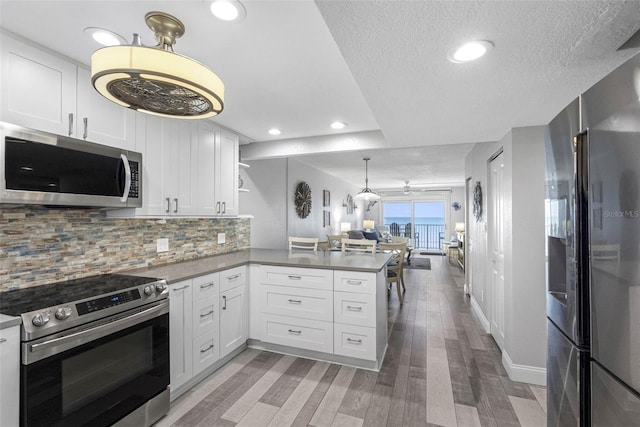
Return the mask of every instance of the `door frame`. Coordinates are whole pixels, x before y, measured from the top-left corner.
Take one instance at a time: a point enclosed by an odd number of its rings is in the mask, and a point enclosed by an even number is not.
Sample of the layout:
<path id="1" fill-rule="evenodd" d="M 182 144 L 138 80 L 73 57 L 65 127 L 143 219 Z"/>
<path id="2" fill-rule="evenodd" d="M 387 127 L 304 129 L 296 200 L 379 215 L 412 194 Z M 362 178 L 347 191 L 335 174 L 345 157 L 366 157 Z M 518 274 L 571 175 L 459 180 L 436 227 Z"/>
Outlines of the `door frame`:
<path id="1" fill-rule="evenodd" d="M 501 350 L 503 349 L 505 344 L 506 328 L 504 291 L 506 288 L 506 282 L 504 287 L 502 296 L 503 300 L 502 308 L 502 334 L 499 330 L 499 325 L 497 325 L 497 332 L 493 322 L 497 320 L 496 310 L 501 309 L 495 305 L 498 297 L 492 273 L 494 247 L 493 234 L 495 223 L 499 222 L 504 223 L 504 210 L 502 210 L 500 219 L 495 218 L 493 199 L 496 195 L 492 177 L 492 162 L 496 161 L 501 155 L 505 155 L 502 147 L 487 160 L 487 199 L 486 208 L 488 234 L 487 232 L 486 247 L 487 261 L 492 260 L 490 264 L 490 270 L 487 275 L 488 277 L 486 288 L 488 292 L 487 307 L 488 311 L 489 331 Z M 504 199 L 504 187 L 502 185 L 500 197 Z M 503 259 L 502 273 L 504 278 L 504 261 Z M 502 235 L 504 250 L 504 232 Z"/>

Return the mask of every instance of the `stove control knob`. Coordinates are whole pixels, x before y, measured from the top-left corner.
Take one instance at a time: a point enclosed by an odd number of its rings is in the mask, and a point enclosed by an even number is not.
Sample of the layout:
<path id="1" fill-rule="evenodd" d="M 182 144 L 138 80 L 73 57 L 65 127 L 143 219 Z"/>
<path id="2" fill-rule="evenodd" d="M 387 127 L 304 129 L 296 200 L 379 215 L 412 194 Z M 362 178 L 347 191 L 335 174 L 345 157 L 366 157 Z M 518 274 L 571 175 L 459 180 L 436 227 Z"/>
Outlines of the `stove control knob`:
<path id="1" fill-rule="evenodd" d="M 56 319 L 60 320 L 64 320 L 70 317 L 72 313 L 71 308 L 67 307 L 61 307 L 56 310 L 55 315 Z"/>
<path id="2" fill-rule="evenodd" d="M 32 319 L 32 324 L 37 327 L 39 327 L 44 325 L 48 322 L 49 322 L 50 318 L 49 314 L 45 312 L 40 312 L 35 315 Z"/>
<path id="3" fill-rule="evenodd" d="M 148 296 L 151 296 L 154 292 L 154 288 L 151 286 L 145 286 L 144 290 L 144 294 Z"/>
<path id="4" fill-rule="evenodd" d="M 156 284 L 155 287 L 156 291 L 159 293 L 163 292 L 167 287 L 166 286 L 164 283 L 159 283 L 161 284 Z"/>

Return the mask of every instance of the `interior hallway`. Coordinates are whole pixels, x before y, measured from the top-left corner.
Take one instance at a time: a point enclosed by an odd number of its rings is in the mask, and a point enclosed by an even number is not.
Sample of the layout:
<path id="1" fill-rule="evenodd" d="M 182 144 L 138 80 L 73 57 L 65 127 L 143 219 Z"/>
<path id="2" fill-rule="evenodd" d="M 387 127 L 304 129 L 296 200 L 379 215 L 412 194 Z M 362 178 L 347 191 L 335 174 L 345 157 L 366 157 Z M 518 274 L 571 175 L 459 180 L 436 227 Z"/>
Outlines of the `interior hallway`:
<path id="1" fill-rule="evenodd" d="M 483 332 L 462 289 L 464 278 L 459 268 L 448 262 L 446 257 L 430 256 L 432 270 L 405 269 L 406 290 L 404 307 L 399 306 L 394 288 L 389 306 L 390 343 L 383 366 L 379 373 L 333 364 L 249 349 L 173 403 L 169 414 L 158 422 L 157 426 L 318 426 L 520 426 L 545 426 L 546 388 L 510 381 L 501 363 L 501 355 L 493 339 Z"/>

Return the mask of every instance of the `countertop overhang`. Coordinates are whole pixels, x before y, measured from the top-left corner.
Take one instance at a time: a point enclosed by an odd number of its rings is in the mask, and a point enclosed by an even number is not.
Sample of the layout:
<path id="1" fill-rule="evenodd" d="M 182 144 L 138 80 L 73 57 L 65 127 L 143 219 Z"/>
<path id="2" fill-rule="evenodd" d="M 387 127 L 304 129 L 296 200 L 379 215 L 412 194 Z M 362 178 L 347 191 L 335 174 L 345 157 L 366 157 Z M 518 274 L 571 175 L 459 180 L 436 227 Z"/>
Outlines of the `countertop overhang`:
<path id="1" fill-rule="evenodd" d="M 166 279 L 168 283 L 173 283 L 228 269 L 247 264 L 261 264 L 292 267 L 355 271 L 376 273 L 382 270 L 391 258 L 391 254 L 383 253 L 370 254 L 366 253 L 345 253 L 334 251 L 319 251 L 315 252 L 302 250 L 294 251 L 271 249 L 248 249 L 189 261 L 178 262 L 122 272 L 126 274 L 161 278 Z"/>

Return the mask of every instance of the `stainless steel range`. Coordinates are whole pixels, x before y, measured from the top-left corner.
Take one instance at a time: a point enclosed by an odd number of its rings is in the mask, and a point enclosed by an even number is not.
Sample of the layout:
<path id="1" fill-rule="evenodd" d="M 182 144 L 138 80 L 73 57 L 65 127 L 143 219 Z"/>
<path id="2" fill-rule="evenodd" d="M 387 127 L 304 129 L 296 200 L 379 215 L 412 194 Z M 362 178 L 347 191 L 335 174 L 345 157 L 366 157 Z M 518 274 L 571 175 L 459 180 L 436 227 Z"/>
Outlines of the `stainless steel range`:
<path id="1" fill-rule="evenodd" d="M 0 299 L 0 313 L 22 317 L 20 416 L 22 426 L 55 426 L 84 425 L 99 426 L 122 425 L 149 426 L 165 414 L 169 407 L 169 310 L 167 286 L 165 280 L 114 274 L 79 279 L 3 293 Z"/>

